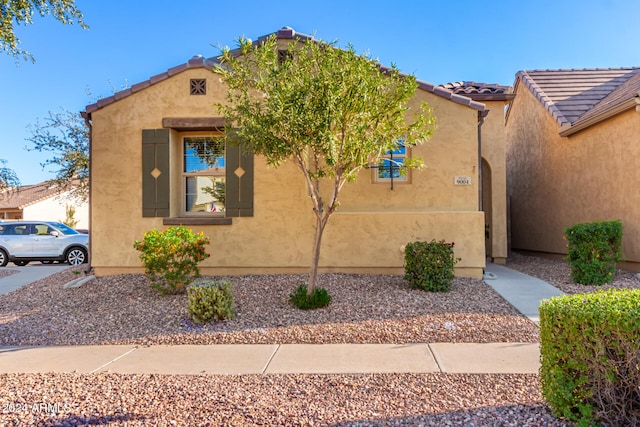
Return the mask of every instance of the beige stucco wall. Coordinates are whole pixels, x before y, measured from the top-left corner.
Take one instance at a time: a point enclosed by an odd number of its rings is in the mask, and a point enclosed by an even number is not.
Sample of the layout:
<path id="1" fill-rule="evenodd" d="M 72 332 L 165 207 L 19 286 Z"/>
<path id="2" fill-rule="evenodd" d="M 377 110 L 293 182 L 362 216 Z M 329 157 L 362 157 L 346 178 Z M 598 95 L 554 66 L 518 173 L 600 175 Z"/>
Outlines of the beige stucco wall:
<path id="1" fill-rule="evenodd" d="M 525 86 L 518 85 L 517 94 L 507 124 L 509 194 L 511 198 L 511 239 L 513 248 L 556 253 L 566 253 L 566 243 L 563 239 L 563 229 L 579 222 L 621 219 L 624 225 L 623 247 L 626 258 L 633 262 L 640 262 L 640 204 L 637 197 L 640 173 L 637 160 L 640 156 L 640 114 L 634 110 L 628 111 L 568 137 L 560 137 L 556 122 Z"/>
<path id="2" fill-rule="evenodd" d="M 372 184 L 369 170 L 364 170 L 356 183 L 346 184 L 340 196 L 341 206 L 326 228 L 320 263 L 321 270 L 381 273 L 401 273 L 403 262 L 401 247 L 410 241 L 440 239 L 455 242 L 456 256 L 461 258 L 456 274 L 480 277 L 484 266 L 483 213 L 478 211 L 477 179 L 469 186 L 454 186 L 455 175 L 477 175 L 477 111 L 421 91 L 416 97 L 414 104 L 422 100 L 428 101 L 434 109 L 439 125 L 434 138 L 425 145 L 413 149 L 413 155 L 422 156 L 429 168 L 411 173 L 411 184 L 397 184 L 392 191 L 389 184 Z M 161 218 L 143 218 L 141 212 L 141 129 L 162 128 L 162 117 L 204 117 L 217 115 L 211 104 L 225 99 L 225 91 L 218 77 L 205 69 L 190 69 L 93 112 L 92 159 L 92 264 L 97 275 L 142 271 L 138 252 L 133 249 L 133 242 L 152 228 L 164 229 Z M 192 226 L 195 231 L 203 231 L 211 238 L 210 257 L 201 265 L 204 274 L 238 274 L 268 272 L 306 272 L 310 263 L 314 221 L 302 176 L 292 164 L 285 164 L 277 169 L 268 167 L 262 158 L 257 157 L 255 162 L 254 217 L 234 218 L 231 225 Z M 190 78 L 207 78 L 207 96 L 189 96 Z M 172 174 L 172 216 L 178 212 L 179 167 L 174 164 Z M 172 132 L 173 151 L 179 152 L 179 133 Z"/>

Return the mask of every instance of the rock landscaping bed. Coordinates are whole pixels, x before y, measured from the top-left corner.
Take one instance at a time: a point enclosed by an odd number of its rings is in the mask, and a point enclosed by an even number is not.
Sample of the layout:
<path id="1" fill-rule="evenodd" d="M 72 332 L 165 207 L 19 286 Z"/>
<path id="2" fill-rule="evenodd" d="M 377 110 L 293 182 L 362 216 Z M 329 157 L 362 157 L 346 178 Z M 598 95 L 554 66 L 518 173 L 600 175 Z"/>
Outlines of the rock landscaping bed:
<path id="1" fill-rule="evenodd" d="M 0 345 L 141 344 L 274 343 L 399 343 L 422 342 L 539 342 L 538 329 L 480 280 L 457 278 L 449 293 L 428 293 L 410 288 L 401 277 L 334 274 L 320 275 L 320 285 L 326 287 L 334 298 L 331 306 L 315 311 L 299 311 L 288 304 L 288 295 L 306 276 L 277 275 L 232 277 L 237 319 L 200 327 L 187 320 L 186 296 L 162 296 L 150 289 L 144 275 L 126 275 L 97 279 L 78 288 L 63 289 L 64 284 L 78 277 L 73 268 L 0 297 Z M 0 424 L 9 426 L 38 425 L 74 426 L 79 425 L 205 425 L 246 426 L 261 425 L 304 426 L 567 426 L 571 425 L 553 417 L 541 396 L 538 375 L 383 374 L 367 375 L 251 375 L 211 376 L 84 374 L 50 374 L 0 374 Z M 506 266 L 540 278 L 568 293 L 589 292 L 602 288 L 571 284 L 569 269 L 564 262 L 514 254 Z M 611 287 L 640 287 L 636 274 L 619 270 Z"/>
<path id="2" fill-rule="evenodd" d="M 451 375 L 439 374 L 301 375 L 185 376 L 98 374 L 94 375 L 52 374 L 28 375 L 0 375 L 0 424 L 8 426 L 82 426 L 89 425 L 112 426 L 405 426 L 498 426 L 502 427 L 551 426 L 560 427 L 570 425 L 553 418 L 540 396 L 537 375 Z M 18 412 L 2 412 L 2 408 L 11 409 L 8 402 L 19 402 Z"/>
<path id="3" fill-rule="evenodd" d="M 332 305 L 316 310 L 298 310 L 288 303 L 288 294 L 307 277 L 303 275 L 262 275 L 230 277 L 237 314 L 234 320 L 200 326 L 188 320 L 185 295 L 162 296 L 150 288 L 145 275 L 126 275 L 98 278 L 78 288 L 62 289 L 65 283 L 75 278 L 72 268 L 0 297 L 0 345 L 159 344 L 202 344 L 225 343 L 245 344 L 302 343 L 403 343 L 426 342 L 538 342 L 538 328 L 480 280 L 456 278 L 449 293 L 431 293 L 413 289 L 399 276 L 385 276 L 326 274 L 320 275 L 320 282 L 333 296 Z"/>

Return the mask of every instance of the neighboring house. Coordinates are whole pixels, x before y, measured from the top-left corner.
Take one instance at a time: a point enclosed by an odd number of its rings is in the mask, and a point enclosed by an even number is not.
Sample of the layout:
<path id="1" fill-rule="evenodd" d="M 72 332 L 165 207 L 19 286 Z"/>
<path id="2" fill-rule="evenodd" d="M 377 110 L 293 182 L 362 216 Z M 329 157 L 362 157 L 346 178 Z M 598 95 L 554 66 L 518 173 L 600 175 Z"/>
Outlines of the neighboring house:
<path id="1" fill-rule="evenodd" d="M 43 182 L 38 184 L 23 186 L 0 193 L 0 220 L 34 220 L 65 221 L 67 217 L 67 211 L 70 207 L 75 210 L 73 217 L 77 222 L 76 229 L 89 229 L 88 203 L 80 203 L 69 197 L 68 192 L 61 192 L 58 187 L 47 182 Z"/>
<path id="2" fill-rule="evenodd" d="M 522 71 L 516 74 L 515 89 L 516 97 L 508 110 L 506 127 L 509 194 L 511 203 L 511 244 L 512 248 L 563 254 L 567 253 L 566 243 L 563 239 L 563 229 L 579 222 L 621 219 L 624 226 L 623 248 L 626 259 L 640 268 L 640 205 L 638 195 L 640 183 L 640 67 L 613 69 L 548 70 Z"/>
<path id="3" fill-rule="evenodd" d="M 209 236 L 211 257 L 202 263 L 202 274 L 297 273 L 307 272 L 310 264 L 314 219 L 302 176 L 293 164 L 286 163 L 276 169 L 268 166 L 263 158 L 220 144 L 224 121 L 211 104 L 226 101 L 227 90 L 221 79 L 211 71 L 217 60 L 195 57 L 187 62 L 86 107 L 83 115 L 91 123 L 92 191 L 91 245 L 93 266 L 97 275 L 142 272 L 142 264 L 132 242 L 142 238 L 146 231 L 184 224 Z M 356 182 L 345 185 L 340 196 L 341 205 L 330 220 L 324 236 L 319 271 L 402 274 L 404 258 L 403 246 L 412 241 L 446 240 L 455 242 L 455 253 L 460 259 L 455 274 L 481 278 L 485 262 L 485 215 L 481 210 L 480 163 L 480 131 L 487 165 L 491 173 L 491 186 L 495 200 L 503 197 L 505 180 L 500 154 L 492 154 L 490 144 L 503 144 L 503 127 L 482 124 L 487 111 L 485 104 L 425 82 L 420 83 L 411 105 L 415 108 L 424 100 L 432 107 L 439 126 L 430 142 L 395 155 L 422 157 L 428 167 L 393 179 L 385 172 L 373 168 L 362 171 Z M 493 236 L 504 241 L 494 244 L 497 258 L 504 258 L 506 245 L 504 208 L 497 202 L 493 210 Z M 284 27 L 276 33 L 282 43 L 306 36 Z M 198 151 L 217 158 L 214 167 L 204 165 Z M 502 99 L 496 111 L 497 123 L 503 122 Z"/>

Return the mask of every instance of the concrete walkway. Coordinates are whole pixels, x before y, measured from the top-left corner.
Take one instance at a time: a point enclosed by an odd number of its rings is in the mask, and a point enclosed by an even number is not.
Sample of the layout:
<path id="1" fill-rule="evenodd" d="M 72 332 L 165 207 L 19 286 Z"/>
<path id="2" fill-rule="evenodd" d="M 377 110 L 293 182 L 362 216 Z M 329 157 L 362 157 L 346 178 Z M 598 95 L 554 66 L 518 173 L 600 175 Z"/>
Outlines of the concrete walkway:
<path id="1" fill-rule="evenodd" d="M 434 343 L 430 344 L 332 344 L 214 345 L 187 345 L 143 347 L 120 345 L 52 347 L 0 347 L 0 373 L 42 373 L 49 372 L 72 373 L 94 373 L 98 372 L 152 374 L 284 374 L 299 373 L 322 374 L 373 373 L 537 373 L 539 368 L 538 343 L 499 343 L 477 344 Z"/>
<path id="2" fill-rule="evenodd" d="M 538 308 L 542 300 L 557 296 L 564 295 L 564 293 L 546 282 L 539 279 L 499 265 L 488 263 L 485 269 L 485 282 L 520 312 L 539 326 L 539 313 Z"/>
<path id="3" fill-rule="evenodd" d="M 8 265 L 0 268 L 4 270 L 17 271 L 16 273 L 0 278 L 0 295 L 7 294 L 21 287 L 54 274 L 70 267 L 68 264 L 42 264 L 38 262 L 34 262 L 22 267 Z"/>
<path id="4" fill-rule="evenodd" d="M 0 373 L 42 373 L 46 372 L 172 374 L 278 374 L 299 373 L 322 374 L 373 373 L 537 373 L 539 369 L 539 345 L 535 343 L 420 343 L 403 345 L 391 344 L 321 344 L 210 345 L 143 346 L 125 345 L 38 347 L 0 347 Z M 537 308 L 541 300 L 563 293 L 547 283 L 501 266 L 489 264 L 486 270 L 485 281 L 533 322 L 539 322 Z M 0 290 L 4 285 L 13 275 L 0 280 Z"/>

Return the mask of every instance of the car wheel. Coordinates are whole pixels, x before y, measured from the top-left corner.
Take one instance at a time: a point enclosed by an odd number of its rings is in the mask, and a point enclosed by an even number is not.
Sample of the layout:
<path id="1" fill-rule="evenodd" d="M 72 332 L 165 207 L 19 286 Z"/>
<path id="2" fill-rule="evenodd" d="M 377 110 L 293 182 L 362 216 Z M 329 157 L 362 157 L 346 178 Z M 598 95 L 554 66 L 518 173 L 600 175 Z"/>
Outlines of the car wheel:
<path id="1" fill-rule="evenodd" d="M 65 258 L 69 265 L 79 265 L 83 263 L 87 262 L 87 252 L 84 248 L 75 247 L 70 249 L 67 253 Z"/>
<path id="2" fill-rule="evenodd" d="M 13 263 L 17 266 L 26 266 L 29 262 L 30 261 L 18 260 L 17 261 L 13 261 Z"/>
<path id="3" fill-rule="evenodd" d="M 7 265 L 8 261 L 8 256 L 6 252 L 4 250 L 0 249 L 0 267 L 3 267 Z"/>

